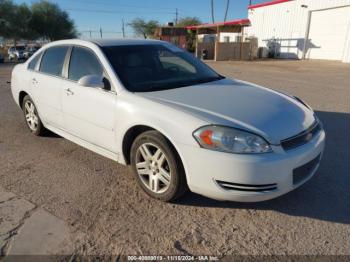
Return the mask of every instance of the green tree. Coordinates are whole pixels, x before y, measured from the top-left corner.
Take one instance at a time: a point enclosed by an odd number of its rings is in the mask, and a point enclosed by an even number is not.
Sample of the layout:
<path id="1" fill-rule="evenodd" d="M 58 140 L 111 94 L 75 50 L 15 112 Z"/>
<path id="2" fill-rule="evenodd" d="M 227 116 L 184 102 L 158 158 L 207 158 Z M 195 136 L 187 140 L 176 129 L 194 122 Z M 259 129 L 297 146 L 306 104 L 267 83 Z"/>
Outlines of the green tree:
<path id="1" fill-rule="evenodd" d="M 0 2 L 0 36 L 6 38 L 13 39 L 15 43 L 17 39 L 35 39 L 35 32 L 30 28 L 29 24 L 31 20 L 31 12 L 26 4 L 16 5 L 10 0 L 4 0 Z"/>
<path id="2" fill-rule="evenodd" d="M 10 0 L 4 0 L 0 2 L 0 36 L 7 38 L 12 37 L 13 31 L 15 29 L 15 25 L 13 19 L 15 12 L 16 7 L 12 1 Z"/>
<path id="3" fill-rule="evenodd" d="M 197 25 L 202 24 L 201 20 L 199 18 L 195 17 L 185 17 L 181 19 L 180 19 L 177 25 L 177 26 L 182 27 L 190 26 L 193 25 Z M 195 51 L 195 48 L 196 34 L 194 31 L 190 30 L 188 30 L 188 34 L 186 36 L 187 47 L 188 51 L 193 52 Z"/>
<path id="4" fill-rule="evenodd" d="M 16 29 L 14 30 L 15 38 L 18 39 L 27 39 L 32 40 L 37 38 L 38 34 L 35 30 L 35 29 L 30 26 L 32 19 L 32 13 L 29 7 L 25 4 L 20 4 L 22 5 L 17 6 L 15 10 L 15 15 L 14 20 L 16 25 Z"/>
<path id="5" fill-rule="evenodd" d="M 37 32 L 39 36 L 52 41 L 61 39 L 74 38 L 77 36 L 77 33 L 72 19 L 70 19 L 68 13 L 60 9 L 59 5 L 46 1 L 42 1 L 32 4 L 31 9 L 32 13 L 32 17 L 30 25 L 33 30 Z"/>
<path id="6" fill-rule="evenodd" d="M 42 1 L 32 4 L 31 9 L 25 4 L 15 5 L 12 0 L 0 0 L 0 36 L 9 39 L 13 39 L 15 43 L 19 39 L 28 39 L 30 40 L 39 38 L 39 37 L 50 40 L 55 40 L 69 38 L 73 38 L 77 35 L 73 21 L 69 17 L 67 13 L 59 8 L 58 5 L 50 3 L 46 1 Z"/>
<path id="7" fill-rule="evenodd" d="M 9 20 L 10 15 L 9 12 L 11 12 L 11 14 L 14 7 L 13 3 L 10 1 L 1 1 L 0 4 L 0 36 L 5 37 L 7 37 L 9 33 L 10 29 L 10 25 Z"/>
<path id="8" fill-rule="evenodd" d="M 193 25 L 197 25 L 202 24 L 201 20 L 197 17 L 183 17 L 185 18 L 181 18 L 178 22 L 176 26 L 181 27 L 189 26 Z"/>
<path id="9" fill-rule="evenodd" d="M 155 20 L 152 20 L 146 21 L 143 19 L 139 18 L 135 18 L 135 19 L 130 22 L 132 23 L 129 23 L 129 26 L 131 26 L 137 36 L 141 36 L 145 38 L 152 38 L 154 34 L 156 29 L 159 25 L 159 22 Z"/>

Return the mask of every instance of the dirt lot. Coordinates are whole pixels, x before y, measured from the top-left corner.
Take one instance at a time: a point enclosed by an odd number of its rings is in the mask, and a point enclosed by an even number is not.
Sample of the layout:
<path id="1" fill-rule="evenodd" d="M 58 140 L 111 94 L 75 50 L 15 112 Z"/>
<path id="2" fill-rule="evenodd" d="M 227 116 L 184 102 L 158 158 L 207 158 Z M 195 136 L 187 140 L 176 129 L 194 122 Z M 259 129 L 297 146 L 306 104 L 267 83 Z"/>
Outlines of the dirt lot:
<path id="1" fill-rule="evenodd" d="M 234 254 L 350 254 L 350 88 L 350 65 L 332 62 L 302 61 L 261 61 L 259 62 L 209 62 L 221 74 L 268 86 L 303 98 L 314 108 L 324 123 L 327 134 L 327 145 L 322 164 L 316 176 L 308 183 L 297 190 L 277 199 L 263 203 L 247 204 L 214 201 L 194 194 L 189 194 L 183 199 L 175 204 L 167 204 L 153 200 L 140 191 L 129 169 L 78 146 L 62 138 L 53 135 L 42 138 L 32 136 L 27 129 L 22 118 L 22 114 L 13 101 L 9 86 L 5 81 L 10 79 L 11 65 L 0 65 L 0 185 L 7 190 L 25 198 L 67 222 L 74 238 L 76 254 L 205 254 L 221 255 Z"/>

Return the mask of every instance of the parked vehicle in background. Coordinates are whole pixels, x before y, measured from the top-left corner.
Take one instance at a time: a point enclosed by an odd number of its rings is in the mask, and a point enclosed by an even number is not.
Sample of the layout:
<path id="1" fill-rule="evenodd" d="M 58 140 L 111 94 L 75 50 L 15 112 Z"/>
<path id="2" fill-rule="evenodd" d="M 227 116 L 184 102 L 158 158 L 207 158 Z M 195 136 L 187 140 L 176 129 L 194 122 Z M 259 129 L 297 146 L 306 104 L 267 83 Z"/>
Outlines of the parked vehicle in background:
<path id="1" fill-rule="evenodd" d="M 74 40 L 52 42 L 41 49 L 25 63 L 17 65 L 12 72 L 11 88 L 14 99 L 23 111 L 27 126 L 34 135 L 41 135 L 48 129 L 70 140 L 95 152 L 132 167 L 135 177 L 144 191 L 152 197 L 168 202 L 179 197 L 189 189 L 193 192 L 216 199 L 249 202 L 268 200 L 284 194 L 302 185 L 314 175 L 319 166 L 325 143 L 325 134 L 320 121 L 310 106 L 297 97 L 286 95 L 264 87 L 235 79 L 227 79 L 217 73 L 192 55 L 177 47 L 166 42 L 146 40 L 98 40 L 94 41 Z"/>
<path id="2" fill-rule="evenodd" d="M 27 47 L 24 52 L 24 58 L 27 59 L 31 57 L 36 51 L 40 49 L 40 47 L 34 46 L 29 46 L 31 47 Z"/>
<path id="3" fill-rule="evenodd" d="M 20 60 L 25 59 L 24 54 L 25 50 L 25 46 L 13 46 L 8 49 L 8 58 L 10 61 L 15 60 Z"/>

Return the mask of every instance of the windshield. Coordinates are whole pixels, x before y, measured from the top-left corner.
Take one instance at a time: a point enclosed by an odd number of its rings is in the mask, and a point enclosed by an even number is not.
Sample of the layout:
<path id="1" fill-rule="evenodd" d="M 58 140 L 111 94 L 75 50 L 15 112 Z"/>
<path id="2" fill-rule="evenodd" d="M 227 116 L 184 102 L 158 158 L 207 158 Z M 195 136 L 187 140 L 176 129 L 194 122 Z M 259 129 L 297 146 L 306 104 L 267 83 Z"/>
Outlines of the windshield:
<path id="1" fill-rule="evenodd" d="M 134 45 L 116 46 L 102 47 L 103 50 L 124 86 L 130 91 L 135 92 L 145 92 L 165 90 L 214 81 L 223 78 L 209 67 L 188 53 L 179 48 L 171 45 L 167 46 L 162 44 L 156 45 L 155 44 L 149 45 Z"/>

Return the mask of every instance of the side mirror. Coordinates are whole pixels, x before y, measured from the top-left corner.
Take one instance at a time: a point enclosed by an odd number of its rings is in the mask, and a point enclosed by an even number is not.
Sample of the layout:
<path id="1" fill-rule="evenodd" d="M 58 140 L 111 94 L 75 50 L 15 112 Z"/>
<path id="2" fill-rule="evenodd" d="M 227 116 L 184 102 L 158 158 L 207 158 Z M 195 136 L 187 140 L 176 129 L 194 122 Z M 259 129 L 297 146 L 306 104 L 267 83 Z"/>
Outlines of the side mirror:
<path id="1" fill-rule="evenodd" d="M 103 90 L 105 86 L 103 80 L 101 76 L 95 75 L 86 75 L 79 79 L 78 84 L 81 86 L 97 88 L 102 88 Z"/>

